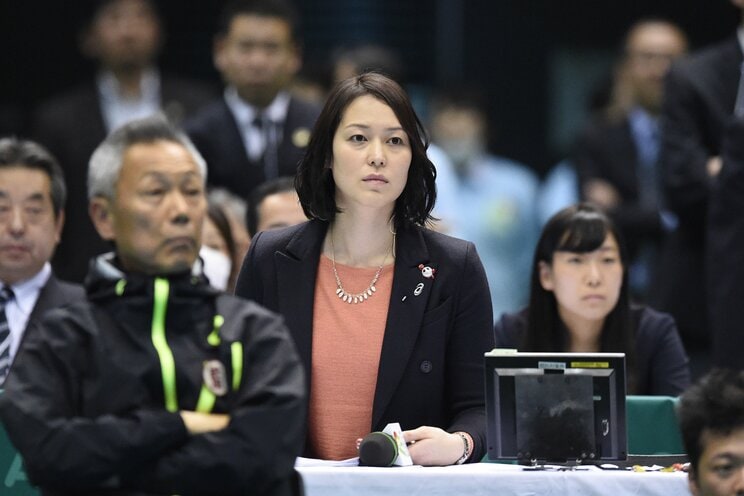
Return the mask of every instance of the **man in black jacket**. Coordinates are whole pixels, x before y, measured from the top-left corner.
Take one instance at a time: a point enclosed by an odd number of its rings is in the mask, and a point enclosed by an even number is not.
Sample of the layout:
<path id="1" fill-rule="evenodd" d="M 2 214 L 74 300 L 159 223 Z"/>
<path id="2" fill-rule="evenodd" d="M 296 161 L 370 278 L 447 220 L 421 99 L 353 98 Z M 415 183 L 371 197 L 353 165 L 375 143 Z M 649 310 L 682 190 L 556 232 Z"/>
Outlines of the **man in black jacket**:
<path id="1" fill-rule="evenodd" d="M 721 171 L 724 135 L 733 117 L 737 103 L 744 103 L 737 95 L 740 91 L 743 56 L 744 28 L 744 22 L 737 31 L 718 43 L 695 52 L 673 65 L 666 83 L 662 119 L 663 138 L 660 153 L 660 162 L 667 203 L 679 220 L 679 225 L 669 238 L 669 250 L 661 261 L 661 271 L 666 275 L 659 290 L 659 307 L 674 316 L 691 357 L 693 376 L 698 376 L 711 364 L 708 357 L 712 334 L 709 286 L 705 281 L 706 265 L 707 222 L 712 190 Z M 744 0 L 731 0 L 732 4 L 744 12 Z M 722 365 L 726 362 L 713 356 L 713 365 Z M 728 346 L 738 361 L 737 349 Z"/>
<path id="2" fill-rule="evenodd" d="M 206 203 L 204 192 L 205 164 L 189 141 L 160 117 L 132 122 L 112 134 L 94 152 L 89 173 L 90 212 L 100 236 L 115 243 L 115 252 L 97 257 L 88 274 L 86 300 L 50 314 L 27 332 L 0 402 L 0 415 L 14 444 L 22 454 L 30 480 L 40 486 L 45 495 L 80 494 L 218 494 L 290 494 L 295 456 L 299 453 L 304 435 L 304 382 L 300 362 L 282 319 L 250 302 L 216 292 L 202 277 L 197 255 Z"/>

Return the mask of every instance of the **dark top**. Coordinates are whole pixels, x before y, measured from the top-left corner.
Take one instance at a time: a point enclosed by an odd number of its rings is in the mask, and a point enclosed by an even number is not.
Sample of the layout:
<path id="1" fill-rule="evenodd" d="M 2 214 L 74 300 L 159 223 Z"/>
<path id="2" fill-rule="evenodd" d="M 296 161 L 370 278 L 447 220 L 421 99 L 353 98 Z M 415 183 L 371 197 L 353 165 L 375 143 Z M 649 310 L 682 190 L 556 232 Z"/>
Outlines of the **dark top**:
<path id="1" fill-rule="evenodd" d="M 662 145 L 660 151 L 660 163 L 668 208 L 676 214 L 680 225 L 670 236 L 658 270 L 663 275 L 655 303 L 656 307 L 673 314 L 686 343 L 699 348 L 707 346 L 711 333 L 707 317 L 713 313 L 707 307 L 706 285 L 704 267 L 708 205 L 713 181 L 708 174 L 706 166 L 708 159 L 721 154 L 721 145 L 726 124 L 732 118 L 741 72 L 742 54 L 737 35 L 722 42 L 694 53 L 673 64 L 667 78 L 661 122 L 662 126 Z"/>
<path id="2" fill-rule="evenodd" d="M 731 121 L 727 127 L 722 148 L 723 165 L 710 198 L 707 237 L 707 257 L 706 261 L 709 305 L 713 343 L 713 362 L 715 366 L 727 367 L 741 370 L 744 366 L 742 355 L 744 347 L 744 259 L 744 119 L 740 118 Z"/>
<path id="3" fill-rule="evenodd" d="M 574 157 L 574 163 L 582 186 L 591 179 L 601 179 L 612 185 L 618 192 L 621 198 L 619 205 L 610 212 L 616 223 L 623 233 L 632 257 L 637 254 L 638 244 L 645 240 L 657 243 L 661 240 L 662 230 L 658 208 L 642 204 L 640 196 L 639 158 L 628 117 L 613 120 L 603 116 L 596 116 L 582 132 L 577 142 Z"/>
<path id="4" fill-rule="evenodd" d="M 483 363 L 483 354 L 493 347 L 491 305 L 488 286 L 483 267 L 473 244 L 425 229 L 414 227 L 398 229 L 394 275 L 373 405 L 371 431 L 381 430 L 389 422 L 399 422 L 404 430 L 425 425 L 439 427 L 451 432 L 463 431 L 472 435 L 475 446 L 469 461 L 478 462 L 485 455 L 486 432 Z M 311 370 L 313 306 L 317 269 L 328 224 L 320 221 L 312 221 L 284 229 L 259 233 L 253 240 L 238 278 L 236 294 L 250 298 L 283 315 L 294 338 L 308 378 Z M 421 264 L 437 270 L 433 279 L 422 275 Z"/>
<path id="5" fill-rule="evenodd" d="M 208 185 L 227 189 L 242 198 L 247 199 L 253 189 L 267 180 L 262 162 L 250 160 L 244 144 L 241 130 L 225 100 L 221 98 L 204 108 L 184 124 L 186 131 L 206 161 L 208 168 Z M 291 97 L 286 117 L 282 125 L 282 135 L 277 152 L 278 176 L 294 176 L 299 162 L 304 154 L 307 143 L 320 109 L 316 104 Z"/>
<path id="6" fill-rule="evenodd" d="M 148 494 L 244 494 L 248 487 L 257 494 L 285 494 L 273 489 L 288 482 L 304 436 L 305 404 L 303 372 L 293 344 L 280 318 L 254 304 L 213 290 L 202 277 L 185 274 L 158 279 L 119 271 L 108 259 L 99 258 L 87 281 L 87 300 L 51 311 L 28 329 L 0 399 L 0 416 L 13 443 L 21 453 L 30 481 L 40 486 L 45 495 L 118 494 L 130 496 Z M 201 411 L 230 414 L 229 427 L 209 434 L 189 435 L 177 411 L 197 409 L 197 398 L 211 383 L 215 394 L 213 407 Z M 166 403 L 167 360 L 159 358 L 157 334 L 173 357 L 174 406 Z"/>
<path id="7" fill-rule="evenodd" d="M 673 318 L 667 314 L 656 311 L 648 307 L 634 306 L 631 310 L 631 316 L 635 326 L 636 389 L 633 394 L 677 396 L 690 385 L 690 375 L 687 357 L 676 328 Z M 519 351 L 529 351 L 520 347 L 527 329 L 527 310 L 525 309 L 518 313 L 504 314 L 496 324 L 494 330 L 496 347 L 521 349 Z"/>

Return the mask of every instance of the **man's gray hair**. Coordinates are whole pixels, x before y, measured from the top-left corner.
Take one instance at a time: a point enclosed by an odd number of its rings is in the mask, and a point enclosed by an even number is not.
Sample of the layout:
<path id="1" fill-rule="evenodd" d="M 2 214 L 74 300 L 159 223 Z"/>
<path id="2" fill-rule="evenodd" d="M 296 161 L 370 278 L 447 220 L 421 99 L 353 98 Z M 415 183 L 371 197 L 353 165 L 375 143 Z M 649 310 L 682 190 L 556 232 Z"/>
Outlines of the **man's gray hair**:
<path id="1" fill-rule="evenodd" d="M 190 152 L 202 176 L 203 181 L 206 182 L 207 172 L 206 162 L 188 137 L 167 120 L 161 113 L 151 117 L 132 121 L 114 131 L 98 146 L 92 155 L 89 163 L 88 178 L 88 198 L 103 197 L 111 199 L 115 198 L 115 187 L 121 171 L 125 154 L 130 147 L 137 144 L 149 144 L 158 141 L 167 141 L 182 145 Z"/>

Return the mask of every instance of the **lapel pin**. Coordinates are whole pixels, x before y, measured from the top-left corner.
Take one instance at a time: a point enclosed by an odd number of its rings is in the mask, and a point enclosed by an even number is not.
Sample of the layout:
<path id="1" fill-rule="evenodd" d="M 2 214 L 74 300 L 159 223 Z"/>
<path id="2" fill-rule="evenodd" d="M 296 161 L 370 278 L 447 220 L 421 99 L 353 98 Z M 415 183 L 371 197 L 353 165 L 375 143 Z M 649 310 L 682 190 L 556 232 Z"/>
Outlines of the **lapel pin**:
<path id="1" fill-rule="evenodd" d="M 434 279 L 435 273 L 436 273 L 436 269 L 434 269 L 428 266 L 424 266 L 424 264 L 419 264 L 418 267 L 421 270 L 423 277 L 428 278 Z"/>
<path id="2" fill-rule="evenodd" d="M 422 283 L 418 283 L 414 291 L 414 296 L 418 296 L 422 293 L 424 286 L 424 284 Z"/>

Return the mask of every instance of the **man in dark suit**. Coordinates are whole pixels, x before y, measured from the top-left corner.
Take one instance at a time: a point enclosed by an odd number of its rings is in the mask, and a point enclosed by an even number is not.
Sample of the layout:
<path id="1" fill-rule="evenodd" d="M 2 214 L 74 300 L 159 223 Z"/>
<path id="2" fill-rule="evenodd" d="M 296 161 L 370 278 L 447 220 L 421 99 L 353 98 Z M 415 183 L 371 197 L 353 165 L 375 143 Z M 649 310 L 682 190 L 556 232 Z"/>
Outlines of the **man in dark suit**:
<path id="1" fill-rule="evenodd" d="M 282 176 L 293 176 L 306 146 L 319 109 L 315 104 L 303 101 L 289 94 L 288 86 L 301 64 L 297 33 L 297 15 L 293 8 L 283 0 L 244 0 L 228 4 L 222 14 L 214 49 L 215 64 L 227 85 L 224 97 L 205 108 L 185 124 L 186 130 L 206 160 L 209 168 L 208 180 L 210 185 L 223 187 L 246 199 L 254 188 L 267 180 Z"/>
<path id="2" fill-rule="evenodd" d="M 658 117 L 662 103 L 663 81 L 673 60 L 685 52 L 687 43 L 684 33 L 675 24 L 657 19 L 637 21 L 627 33 L 623 48 L 623 56 L 616 70 L 611 104 L 603 113 L 594 117 L 586 127 L 577 143 L 574 160 L 579 174 L 583 197 L 609 211 L 627 240 L 631 257 L 631 286 L 635 295 L 646 299 L 651 277 L 651 270 L 663 236 L 661 194 L 656 161 L 660 144 Z"/>
<path id="3" fill-rule="evenodd" d="M 673 66 L 667 80 L 662 116 L 663 139 L 660 154 L 661 167 L 668 206 L 679 218 L 679 227 L 670 235 L 670 256 L 663 258 L 661 269 L 667 277 L 660 289 L 661 301 L 658 306 L 674 314 L 692 359 L 693 375 L 697 375 L 695 368 L 695 351 L 709 348 L 711 330 L 707 303 L 709 299 L 705 283 L 705 260 L 706 228 L 711 186 L 715 181 L 721 168 L 721 146 L 725 128 L 733 115 L 740 81 L 742 61 L 742 28 L 738 32 L 720 43 L 694 53 Z M 731 0 L 737 7 L 744 8 L 744 0 Z"/>
<path id="4" fill-rule="evenodd" d="M 742 355 L 744 348 L 744 331 L 741 326 L 744 321 L 744 239 L 744 116 L 740 115 L 728 124 L 722 142 L 722 167 L 714 184 L 709 202 L 709 213 L 706 234 L 706 259 L 709 311 L 714 365 L 742 370 L 744 366 Z"/>
<path id="5" fill-rule="evenodd" d="M 53 262 L 56 270 L 63 278 L 82 282 L 89 258 L 108 249 L 92 227 L 87 211 L 86 177 L 89 159 L 93 151 L 108 133 L 130 120 L 162 111 L 174 122 L 179 122 L 212 99 L 213 93 L 205 85 L 161 74 L 154 65 L 161 39 L 160 25 L 154 3 L 150 0 L 94 0 L 95 7 L 90 10 L 90 19 L 81 33 L 82 51 L 100 65 L 95 79 L 76 87 L 44 104 L 38 109 L 33 128 L 34 137 L 46 146 L 57 157 L 66 173 L 70 195 L 68 207 L 68 221 L 62 234 L 62 240 Z"/>
<path id="6" fill-rule="evenodd" d="M 81 287 L 60 281 L 53 275 L 49 261 L 58 242 L 64 221 L 64 206 L 66 191 L 63 174 L 55 159 L 41 146 L 33 142 L 8 138 L 0 140 L 0 387 L 4 381 L 29 321 L 39 317 L 48 310 L 84 298 L 84 292 Z"/>

